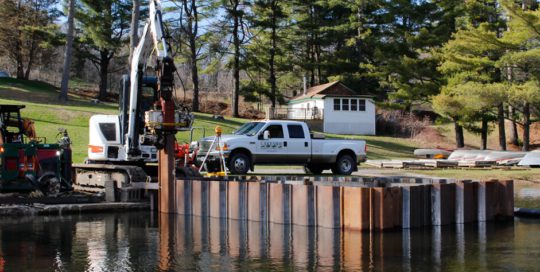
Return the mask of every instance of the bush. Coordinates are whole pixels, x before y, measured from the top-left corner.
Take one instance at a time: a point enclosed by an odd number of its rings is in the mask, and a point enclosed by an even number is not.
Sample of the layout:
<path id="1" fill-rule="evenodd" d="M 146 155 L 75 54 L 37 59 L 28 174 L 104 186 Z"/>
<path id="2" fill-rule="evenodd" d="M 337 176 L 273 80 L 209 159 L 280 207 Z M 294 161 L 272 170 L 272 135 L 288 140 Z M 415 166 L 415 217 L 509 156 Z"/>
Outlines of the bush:
<path id="1" fill-rule="evenodd" d="M 398 137 L 402 137 L 413 138 L 422 132 L 426 128 L 433 124 L 432 123 L 429 118 L 430 117 L 419 118 L 412 114 L 408 112 L 404 112 L 400 110 L 382 110 L 378 112 L 376 119 L 376 123 L 377 135 L 384 135 Z"/>

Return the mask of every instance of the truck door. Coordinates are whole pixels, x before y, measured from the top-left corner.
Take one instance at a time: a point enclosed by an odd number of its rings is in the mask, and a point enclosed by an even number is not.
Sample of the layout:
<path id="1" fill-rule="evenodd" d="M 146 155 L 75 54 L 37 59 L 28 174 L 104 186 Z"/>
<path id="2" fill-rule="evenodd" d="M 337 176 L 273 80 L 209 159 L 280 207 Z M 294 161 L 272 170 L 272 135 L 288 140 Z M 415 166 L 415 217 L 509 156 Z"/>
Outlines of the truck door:
<path id="1" fill-rule="evenodd" d="M 310 139 L 307 139 L 308 135 L 305 135 L 304 129 L 302 125 L 296 124 L 288 124 L 287 127 L 288 137 L 287 141 L 288 153 L 288 158 L 291 162 L 300 163 L 307 163 L 311 156 L 311 146 Z"/>
<path id="2" fill-rule="evenodd" d="M 285 138 L 283 126 L 280 124 L 269 124 L 266 128 L 262 130 L 258 137 L 257 152 L 255 159 L 257 163 L 274 163 L 279 164 L 287 154 L 288 145 Z M 264 131 L 268 131 L 269 135 L 268 139 L 263 139 Z"/>

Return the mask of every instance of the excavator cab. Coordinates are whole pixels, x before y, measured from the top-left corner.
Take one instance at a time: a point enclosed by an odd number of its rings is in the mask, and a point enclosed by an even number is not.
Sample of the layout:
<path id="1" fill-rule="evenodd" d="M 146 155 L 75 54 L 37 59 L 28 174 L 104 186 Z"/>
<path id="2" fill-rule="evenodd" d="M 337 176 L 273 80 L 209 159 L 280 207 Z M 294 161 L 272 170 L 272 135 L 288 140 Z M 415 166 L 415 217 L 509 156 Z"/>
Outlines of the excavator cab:
<path id="1" fill-rule="evenodd" d="M 71 154 L 71 150 L 69 145 L 47 144 L 45 138 L 37 138 L 33 120 L 22 118 L 20 110 L 26 107 L 23 105 L 0 105 L 0 191 L 16 191 L 18 192 L 39 190 L 48 195 L 54 195 L 59 193 L 62 189 L 66 190 L 70 189 L 71 177 Z"/>

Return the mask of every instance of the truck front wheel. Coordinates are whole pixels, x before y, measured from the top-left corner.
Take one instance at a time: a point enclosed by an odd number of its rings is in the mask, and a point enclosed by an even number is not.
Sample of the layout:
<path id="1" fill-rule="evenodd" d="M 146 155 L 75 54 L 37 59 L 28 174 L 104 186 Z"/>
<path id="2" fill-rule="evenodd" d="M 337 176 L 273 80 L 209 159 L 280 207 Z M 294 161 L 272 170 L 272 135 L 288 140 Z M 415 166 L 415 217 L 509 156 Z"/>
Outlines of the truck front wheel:
<path id="1" fill-rule="evenodd" d="M 229 171 L 233 174 L 238 174 L 242 175 L 247 173 L 249 170 L 251 165 L 251 161 L 249 157 L 246 155 L 242 153 L 236 153 L 231 156 L 229 160 Z"/>
<path id="2" fill-rule="evenodd" d="M 353 158 L 349 155 L 343 155 L 339 157 L 338 157 L 336 161 L 334 166 L 332 168 L 332 173 L 338 175 L 349 175 L 353 172 L 355 164 L 355 162 Z"/>

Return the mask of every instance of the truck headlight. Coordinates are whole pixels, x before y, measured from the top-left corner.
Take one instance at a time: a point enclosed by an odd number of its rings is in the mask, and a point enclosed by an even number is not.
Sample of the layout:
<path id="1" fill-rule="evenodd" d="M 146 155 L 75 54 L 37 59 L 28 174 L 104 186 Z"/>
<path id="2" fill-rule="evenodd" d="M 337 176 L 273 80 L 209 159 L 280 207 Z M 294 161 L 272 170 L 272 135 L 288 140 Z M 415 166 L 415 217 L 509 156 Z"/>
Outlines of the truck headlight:
<path id="1" fill-rule="evenodd" d="M 218 147 L 220 146 L 216 147 L 217 152 L 218 151 L 226 151 L 228 150 L 228 146 L 225 142 L 222 147 Z"/>

